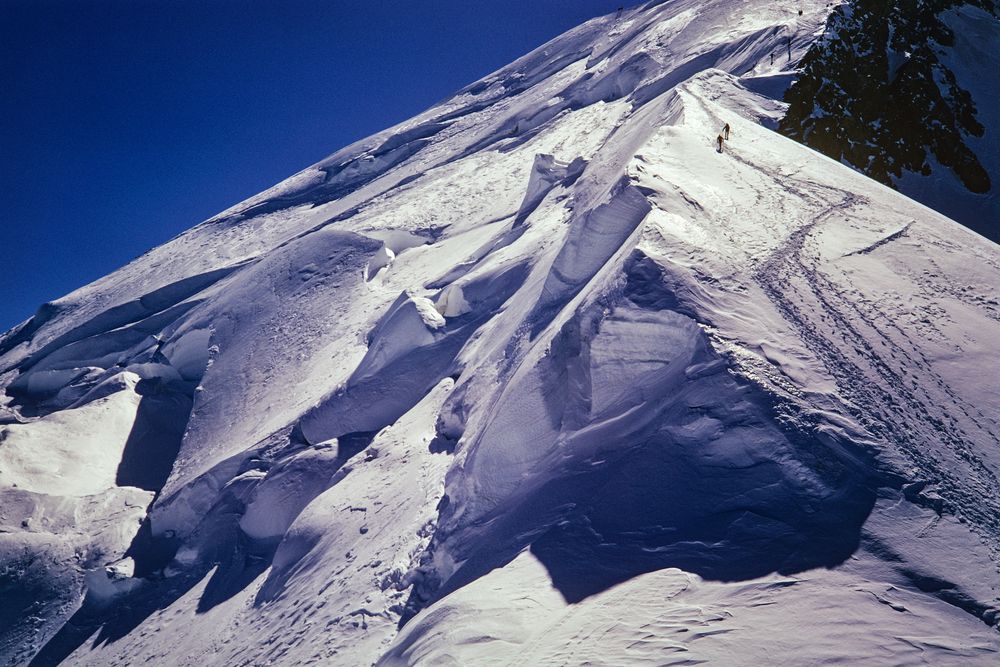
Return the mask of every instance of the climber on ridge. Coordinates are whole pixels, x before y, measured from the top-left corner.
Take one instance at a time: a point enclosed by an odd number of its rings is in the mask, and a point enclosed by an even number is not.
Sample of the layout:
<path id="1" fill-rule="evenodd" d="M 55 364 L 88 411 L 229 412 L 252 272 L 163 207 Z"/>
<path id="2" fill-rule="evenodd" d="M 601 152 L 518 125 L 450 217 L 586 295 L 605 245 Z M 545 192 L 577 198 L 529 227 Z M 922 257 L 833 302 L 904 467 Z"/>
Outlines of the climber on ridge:
<path id="1" fill-rule="evenodd" d="M 725 140 L 729 140 L 730 134 L 730 126 L 727 122 L 724 126 L 723 130 L 724 138 Z"/>
<path id="2" fill-rule="evenodd" d="M 719 134 L 717 138 L 717 142 L 718 146 L 717 152 L 721 154 L 723 151 L 723 145 L 724 139 L 722 134 Z"/>

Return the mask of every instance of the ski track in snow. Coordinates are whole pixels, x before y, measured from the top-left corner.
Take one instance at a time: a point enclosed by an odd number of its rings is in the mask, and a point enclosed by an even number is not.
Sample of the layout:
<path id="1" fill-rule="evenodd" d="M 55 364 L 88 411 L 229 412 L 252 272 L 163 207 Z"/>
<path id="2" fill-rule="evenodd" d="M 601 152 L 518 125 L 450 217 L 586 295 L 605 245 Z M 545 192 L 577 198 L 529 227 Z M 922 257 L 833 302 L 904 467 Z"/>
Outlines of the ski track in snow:
<path id="1" fill-rule="evenodd" d="M 807 202 L 817 213 L 790 234 L 783 244 L 759 264 L 754 277 L 787 322 L 793 325 L 815 355 L 836 379 L 838 388 L 846 400 L 844 407 L 886 445 L 900 447 L 916 470 L 937 483 L 946 501 L 953 499 L 950 509 L 973 522 L 996 551 L 1000 544 L 996 538 L 1000 520 L 1000 484 L 994 471 L 980 459 L 971 443 L 984 440 L 1000 446 L 999 425 L 957 396 L 936 372 L 910 337 L 889 318 L 882 325 L 894 328 L 910 349 L 903 349 L 882 330 L 838 284 L 823 274 L 821 256 L 806 250 L 815 229 L 856 208 L 862 209 L 870 203 L 866 198 L 812 181 L 802 181 L 794 174 L 776 173 L 743 159 L 736 148 L 729 156 L 769 176 L 776 186 L 785 190 L 789 199 Z M 934 428 L 933 434 L 947 449 L 937 456 L 909 434 L 929 427 Z M 949 399 L 940 404 L 925 385 L 908 388 L 903 374 L 920 368 L 920 376 Z M 959 410 L 976 431 L 967 433 L 943 406 Z M 863 249 L 867 253 L 899 237 L 899 231 Z M 938 460 L 941 454 L 962 466 L 958 474 Z M 700 108 L 713 117 L 716 126 L 726 122 L 699 101 Z M 865 413 L 859 406 L 878 411 L 874 416 Z M 879 343 L 889 356 L 875 348 Z M 882 381 L 872 385 L 873 376 Z"/>
<path id="2" fill-rule="evenodd" d="M 771 131 L 785 109 L 777 97 L 825 21 L 827 3 L 672 0 L 592 20 L 402 125 L 364 139 L 54 303 L 0 339 L 0 611 L 0 661 L 10 665 L 257 664 L 763 664 L 996 664 L 1000 610 L 1000 394 L 994 378 L 1000 325 L 998 248 L 943 217 Z M 725 122 L 734 130 L 721 156 L 712 141 Z"/>
<path id="3" fill-rule="evenodd" d="M 816 258 L 805 258 L 804 248 L 815 227 L 854 207 L 862 207 L 868 202 L 850 193 L 840 191 L 841 201 L 831 204 L 792 234 L 786 243 L 765 260 L 754 276 L 777 308 L 837 380 L 838 387 L 848 402 L 846 407 L 882 441 L 901 448 L 917 469 L 940 484 L 945 498 L 954 495 L 955 502 L 950 509 L 958 510 L 983 529 L 983 534 L 995 542 L 1000 506 L 997 496 L 998 481 L 994 472 L 982 462 L 967 443 L 974 438 L 962 431 L 961 426 L 940 409 L 926 389 L 907 387 L 900 368 L 920 368 L 922 377 L 932 382 L 951 399 L 948 405 L 961 411 L 977 428 L 976 436 L 1000 443 L 994 433 L 984 428 L 970 410 L 948 387 L 923 359 L 901 350 L 867 318 L 837 286 L 822 274 Z M 924 429 L 927 424 L 931 425 L 951 456 L 968 467 L 961 476 L 956 475 L 909 435 L 911 431 Z M 800 188 L 788 188 L 789 176 L 783 180 L 790 196 L 809 197 L 808 192 L 824 189 L 817 183 L 806 183 Z M 888 361 L 874 346 L 873 340 L 907 355 L 901 361 Z M 819 319 L 831 321 L 835 326 L 821 330 L 813 324 L 814 316 L 804 316 L 803 311 L 820 312 Z M 877 411 L 874 419 L 857 408 L 862 405 Z M 872 374 L 882 381 L 871 385 Z M 796 284 L 804 284 L 804 289 L 796 289 Z"/>

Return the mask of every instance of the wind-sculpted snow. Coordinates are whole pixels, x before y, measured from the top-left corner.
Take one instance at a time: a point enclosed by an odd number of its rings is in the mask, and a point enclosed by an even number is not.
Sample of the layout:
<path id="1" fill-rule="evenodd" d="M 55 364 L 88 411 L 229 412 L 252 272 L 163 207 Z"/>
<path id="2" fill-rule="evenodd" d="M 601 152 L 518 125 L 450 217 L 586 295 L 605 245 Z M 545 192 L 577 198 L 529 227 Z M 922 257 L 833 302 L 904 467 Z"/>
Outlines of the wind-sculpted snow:
<path id="1" fill-rule="evenodd" d="M 8 664 L 762 664 L 994 664 L 999 650 L 1000 398 L 993 376 L 1000 338 L 997 247 L 905 197 L 772 131 L 787 110 L 779 100 L 827 16 L 825 2 L 656 2 L 586 23 L 403 125 L 365 139 L 176 238 L 109 276 L 48 305 L 0 340 L 0 655 Z M 732 131 L 720 154 L 714 140 L 726 123 Z"/>

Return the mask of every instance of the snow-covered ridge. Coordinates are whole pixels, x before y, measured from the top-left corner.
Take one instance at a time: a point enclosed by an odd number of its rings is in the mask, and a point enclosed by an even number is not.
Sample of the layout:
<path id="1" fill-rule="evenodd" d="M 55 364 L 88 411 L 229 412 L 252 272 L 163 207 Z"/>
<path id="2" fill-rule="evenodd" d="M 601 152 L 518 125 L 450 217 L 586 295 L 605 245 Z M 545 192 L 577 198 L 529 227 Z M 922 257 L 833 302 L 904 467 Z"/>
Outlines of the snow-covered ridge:
<path id="1" fill-rule="evenodd" d="M 775 133 L 793 66 L 822 30 L 829 9 L 824 2 L 678 1 L 649 4 L 585 23 L 409 122 L 357 143 L 54 303 L 0 341 L 0 596 L 0 654 L 9 664 L 627 664 L 815 662 L 992 664 L 997 654 L 1000 395 L 992 378 L 1000 331 L 997 246 L 878 183 Z M 732 135 L 718 153 L 715 138 L 727 123 Z"/>

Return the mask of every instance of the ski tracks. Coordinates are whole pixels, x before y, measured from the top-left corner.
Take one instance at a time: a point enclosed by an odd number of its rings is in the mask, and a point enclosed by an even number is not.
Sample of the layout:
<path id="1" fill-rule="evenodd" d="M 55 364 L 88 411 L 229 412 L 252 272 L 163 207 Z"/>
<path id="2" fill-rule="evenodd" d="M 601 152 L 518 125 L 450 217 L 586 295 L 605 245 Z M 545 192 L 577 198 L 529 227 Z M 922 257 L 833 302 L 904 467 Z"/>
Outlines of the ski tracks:
<path id="1" fill-rule="evenodd" d="M 992 421 L 961 399 L 933 368 L 920 346 L 886 314 L 875 307 L 866 309 L 847 293 L 852 285 L 835 281 L 819 267 L 826 261 L 818 247 L 811 251 L 807 243 L 821 226 L 836 221 L 838 214 L 871 205 L 865 197 L 800 177 L 798 171 L 785 172 L 747 159 L 740 150 L 729 149 L 727 157 L 772 181 L 785 197 L 801 201 L 816 213 L 791 231 L 779 245 L 751 269 L 751 279 L 758 284 L 782 318 L 794 329 L 810 352 L 820 361 L 834 380 L 845 409 L 886 451 L 900 453 L 910 469 L 896 471 L 904 480 L 923 483 L 941 496 L 920 494 L 914 498 L 937 511 L 947 511 L 971 523 L 982 537 L 987 539 L 994 558 L 1000 560 L 1000 544 L 994 536 L 1000 527 L 1000 483 L 995 472 L 978 456 L 975 443 L 1000 446 L 1000 437 L 985 424 Z M 691 96 L 711 123 L 722 124 L 721 117 L 698 96 Z M 905 381 L 915 369 L 932 381 L 932 387 Z M 954 405 L 965 419 L 964 425 L 941 405 Z M 886 332 L 887 328 L 895 331 L 908 350 Z"/>
<path id="2" fill-rule="evenodd" d="M 900 473 L 908 481 L 930 482 L 945 502 L 926 497 L 921 499 L 938 511 L 943 509 L 969 521 L 984 535 L 995 534 L 1000 524 L 1000 502 L 997 497 L 998 476 L 976 455 L 976 440 L 997 443 L 997 436 L 982 424 L 984 417 L 961 400 L 934 370 L 914 342 L 904 335 L 910 349 L 905 351 L 845 293 L 844 285 L 836 283 L 819 267 L 823 260 L 819 252 L 808 252 L 807 243 L 818 227 L 835 220 L 838 213 L 869 204 L 864 197 L 785 175 L 770 174 L 789 195 L 808 202 L 820 211 L 799 227 L 754 270 L 753 277 L 785 321 L 789 323 L 812 353 L 821 361 L 835 381 L 848 412 L 888 450 L 900 452 L 912 467 Z M 957 406 L 978 433 L 970 435 L 953 415 L 940 408 L 943 403 Z M 917 367 L 935 382 L 931 388 L 906 381 L 907 370 Z M 756 169 L 763 169 L 732 153 L 733 158 Z M 946 403 L 933 395 L 934 389 L 949 397 Z M 991 549 L 996 556 L 999 545 L 991 538 Z M 886 316 L 888 326 L 900 331 Z"/>

